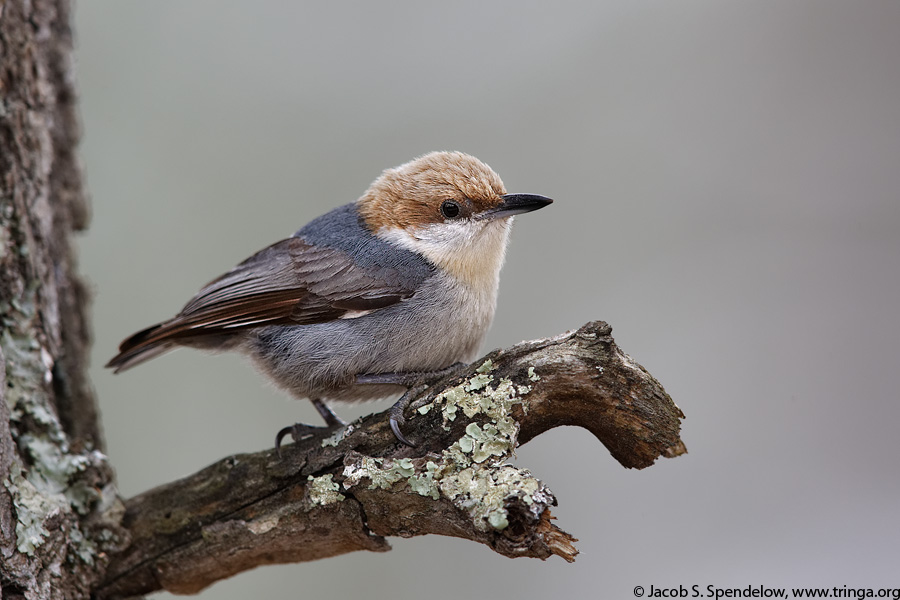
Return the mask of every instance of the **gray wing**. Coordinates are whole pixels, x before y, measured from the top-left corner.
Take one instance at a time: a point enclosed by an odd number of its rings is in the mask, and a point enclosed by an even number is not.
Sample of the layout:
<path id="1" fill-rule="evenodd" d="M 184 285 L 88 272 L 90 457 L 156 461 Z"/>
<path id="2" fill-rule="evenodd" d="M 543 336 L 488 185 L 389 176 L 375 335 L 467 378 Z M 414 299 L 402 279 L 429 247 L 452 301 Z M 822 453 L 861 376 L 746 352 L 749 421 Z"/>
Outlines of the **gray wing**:
<path id="1" fill-rule="evenodd" d="M 322 322 L 343 317 L 350 311 L 371 310 L 386 307 L 412 295 L 416 290 L 390 267 L 360 267 L 344 252 L 332 248 L 312 245 L 299 238 L 289 238 L 262 250 L 219 278 L 206 285 L 171 322 L 182 320 L 193 329 L 228 329 L 258 324 L 305 324 Z"/>
<path id="2" fill-rule="evenodd" d="M 122 342 L 118 354 L 106 365 L 119 371 L 149 359 L 179 343 L 208 336 L 227 334 L 251 327 L 280 324 L 308 324 L 324 322 L 348 316 L 357 311 L 370 311 L 387 307 L 413 295 L 417 282 L 390 265 L 368 264 L 362 268 L 342 250 L 319 245 L 313 245 L 298 237 L 292 237 L 272 245 L 249 258 L 227 273 L 208 284 L 172 319 L 139 332 Z"/>

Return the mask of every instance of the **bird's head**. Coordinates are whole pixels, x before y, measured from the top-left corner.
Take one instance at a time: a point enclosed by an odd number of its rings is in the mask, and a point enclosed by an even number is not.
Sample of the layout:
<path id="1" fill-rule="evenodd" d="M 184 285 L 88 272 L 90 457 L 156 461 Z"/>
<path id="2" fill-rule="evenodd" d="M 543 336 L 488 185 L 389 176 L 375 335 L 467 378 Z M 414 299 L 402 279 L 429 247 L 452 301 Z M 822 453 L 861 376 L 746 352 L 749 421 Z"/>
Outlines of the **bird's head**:
<path id="1" fill-rule="evenodd" d="M 476 158 L 460 152 L 432 152 L 395 168 L 385 170 L 359 200 L 359 210 L 367 227 L 377 236 L 422 255 L 436 266 L 469 283 L 476 283 L 489 279 L 495 280 L 503 261 L 513 215 L 540 209 L 552 202 L 548 197 L 526 194 L 508 194 L 498 175 L 487 165 Z"/>

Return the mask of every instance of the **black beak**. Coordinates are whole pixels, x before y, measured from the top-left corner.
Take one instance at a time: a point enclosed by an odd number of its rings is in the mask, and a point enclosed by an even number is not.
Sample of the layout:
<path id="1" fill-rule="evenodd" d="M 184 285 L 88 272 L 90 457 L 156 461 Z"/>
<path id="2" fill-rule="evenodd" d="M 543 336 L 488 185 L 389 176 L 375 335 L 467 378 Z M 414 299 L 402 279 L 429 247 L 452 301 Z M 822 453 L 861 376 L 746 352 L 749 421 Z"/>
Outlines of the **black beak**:
<path id="1" fill-rule="evenodd" d="M 495 219 L 508 217 L 537 210 L 551 204 L 553 200 L 544 196 L 532 194 L 507 194 L 501 197 L 503 202 L 496 206 L 481 213 L 479 216 L 485 219 Z"/>

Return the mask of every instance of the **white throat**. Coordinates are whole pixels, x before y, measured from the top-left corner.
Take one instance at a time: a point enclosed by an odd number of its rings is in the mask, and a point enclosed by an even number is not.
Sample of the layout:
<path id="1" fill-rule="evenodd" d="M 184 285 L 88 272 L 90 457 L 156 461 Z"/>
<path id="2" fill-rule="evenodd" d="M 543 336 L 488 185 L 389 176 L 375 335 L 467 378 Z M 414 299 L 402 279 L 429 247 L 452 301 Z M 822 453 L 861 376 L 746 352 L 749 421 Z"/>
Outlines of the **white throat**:
<path id="1" fill-rule="evenodd" d="M 500 270 L 503 264 L 512 223 L 512 217 L 489 221 L 464 220 L 433 224 L 409 230 L 398 228 L 382 228 L 376 235 L 385 240 L 422 255 L 433 264 L 465 285 L 477 290 L 496 293 Z"/>

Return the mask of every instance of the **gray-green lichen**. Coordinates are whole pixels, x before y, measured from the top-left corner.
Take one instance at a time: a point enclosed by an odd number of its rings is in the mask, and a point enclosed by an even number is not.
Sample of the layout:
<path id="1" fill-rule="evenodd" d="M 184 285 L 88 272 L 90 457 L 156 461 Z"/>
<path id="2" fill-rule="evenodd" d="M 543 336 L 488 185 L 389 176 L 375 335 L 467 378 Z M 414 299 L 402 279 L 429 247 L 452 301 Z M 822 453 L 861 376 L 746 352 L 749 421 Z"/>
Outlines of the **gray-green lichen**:
<path id="1" fill-rule="evenodd" d="M 13 496 L 18 518 L 16 525 L 17 548 L 20 553 L 31 555 L 49 534 L 48 530 L 43 526 L 45 519 L 61 508 L 41 493 L 16 469 L 4 483 Z"/>
<path id="2" fill-rule="evenodd" d="M 98 546 L 92 541 L 86 538 L 78 527 L 69 530 L 68 537 L 74 548 L 74 555 L 87 565 L 94 566 L 95 557 L 99 554 Z M 70 562 L 73 555 L 69 554 Z"/>
<path id="3" fill-rule="evenodd" d="M 78 519 L 66 517 L 75 513 L 86 515 L 98 502 L 101 493 L 80 476 L 86 469 L 103 469 L 108 459 L 100 452 L 87 449 L 80 453 L 73 452 L 68 444 L 67 437 L 52 404 L 53 359 L 51 353 L 37 341 L 34 332 L 39 329 L 34 289 L 26 289 L 22 295 L 0 304 L 0 343 L 5 359 L 6 386 L 4 396 L 10 415 L 10 424 L 15 436 L 21 422 L 29 422 L 28 433 L 18 433 L 18 444 L 30 461 L 30 467 L 26 470 L 17 456 L 11 467 L 9 476 L 3 483 L 12 496 L 18 520 L 16 524 L 17 548 L 23 554 L 32 555 L 50 534 L 44 525 L 51 518 L 67 527 L 66 537 L 72 552 L 68 558 L 75 557 L 91 565 L 97 552 L 96 545 L 86 538 L 78 528 Z"/>
<path id="4" fill-rule="evenodd" d="M 330 436 L 324 439 L 320 444 L 322 448 L 329 446 L 336 447 L 340 442 L 354 431 L 355 427 L 352 425 L 343 426 Z"/>
<path id="5" fill-rule="evenodd" d="M 387 489 L 393 486 L 396 482 L 406 479 L 415 474 L 415 466 L 410 458 L 395 460 L 368 457 L 364 457 L 355 464 L 345 466 L 343 473 L 345 479 L 344 484 L 345 490 L 358 483 L 363 477 L 370 480 L 369 489 Z"/>
<path id="6" fill-rule="evenodd" d="M 332 474 L 328 474 L 318 477 L 308 476 L 307 492 L 310 503 L 314 506 L 323 506 L 345 500 L 345 496 L 340 493 L 340 487 L 338 483 L 334 482 Z"/>
<path id="7" fill-rule="evenodd" d="M 516 386 L 506 377 L 494 383 L 491 361 L 486 361 L 474 376 L 459 385 L 444 391 L 423 408 L 441 407 L 445 430 L 460 413 L 471 419 L 479 415 L 486 417 L 485 422 L 469 422 L 463 436 L 437 458 L 426 460 L 401 459 L 396 461 L 363 457 L 344 468 L 344 487 L 348 489 L 365 479 L 369 480 L 369 489 L 387 489 L 402 481 L 411 492 L 434 499 L 445 498 L 469 515 L 475 528 L 482 531 L 503 530 L 509 525 L 507 507 L 516 498 L 538 517 L 553 500 L 552 493 L 526 470 L 517 468 L 506 463 L 515 449 L 519 425 L 510 415 L 512 405 L 521 403 L 521 397 L 531 391 L 530 386 Z"/>
<path id="8" fill-rule="evenodd" d="M 513 499 L 520 499 L 526 506 L 537 508 L 535 516 L 539 515 L 553 500 L 552 493 L 526 470 L 516 468 L 507 464 L 501 464 L 488 469 L 470 467 L 444 477 L 441 482 L 441 492 L 458 506 L 467 510 L 474 518 L 476 527 L 482 530 L 487 530 L 486 523 L 491 529 L 502 530 L 508 526 L 508 516 L 506 508 Z"/>
<path id="9" fill-rule="evenodd" d="M 84 515 L 88 513 L 99 497 L 98 491 L 78 480 L 75 475 L 92 466 L 98 466 L 107 459 L 102 453 L 95 451 L 83 454 L 64 453 L 59 446 L 41 438 L 25 435 L 21 440 L 29 450 L 34 462 L 28 478 L 37 489 L 49 495 L 61 494 L 69 505 L 73 507 L 78 513 Z"/>
<path id="10" fill-rule="evenodd" d="M 487 359 L 485 362 L 476 369 L 476 372 L 480 374 L 484 374 L 488 373 L 493 370 L 494 367 L 491 359 Z"/>
<path id="11" fill-rule="evenodd" d="M 100 497 L 100 492 L 75 476 L 88 468 L 96 468 L 106 461 L 106 457 L 97 451 L 81 454 L 64 454 L 56 444 L 26 434 L 21 440 L 33 458 L 32 468 L 23 477 L 21 468 L 13 467 L 10 477 L 5 483 L 8 490 L 12 493 L 18 519 L 16 527 L 18 551 L 31 555 L 49 534 L 43 524 L 47 519 L 68 513 L 73 510 L 83 515 L 88 513 Z M 67 536 L 78 556 L 88 563 L 92 563 L 96 549 L 74 526 Z"/>
<path id="12" fill-rule="evenodd" d="M 6 361 L 6 371 L 7 387 L 5 391 L 6 402 L 10 410 L 11 421 L 20 421 L 26 413 L 39 424 L 44 425 L 57 442 L 63 439 L 61 428 L 55 415 L 48 410 L 47 392 L 45 386 L 51 383 L 53 362 L 51 355 L 37 340 L 29 324 L 37 319 L 37 313 L 34 290 L 28 290 L 20 297 L 12 299 L 0 306 L 0 323 L 3 329 L 0 342 Z"/>

